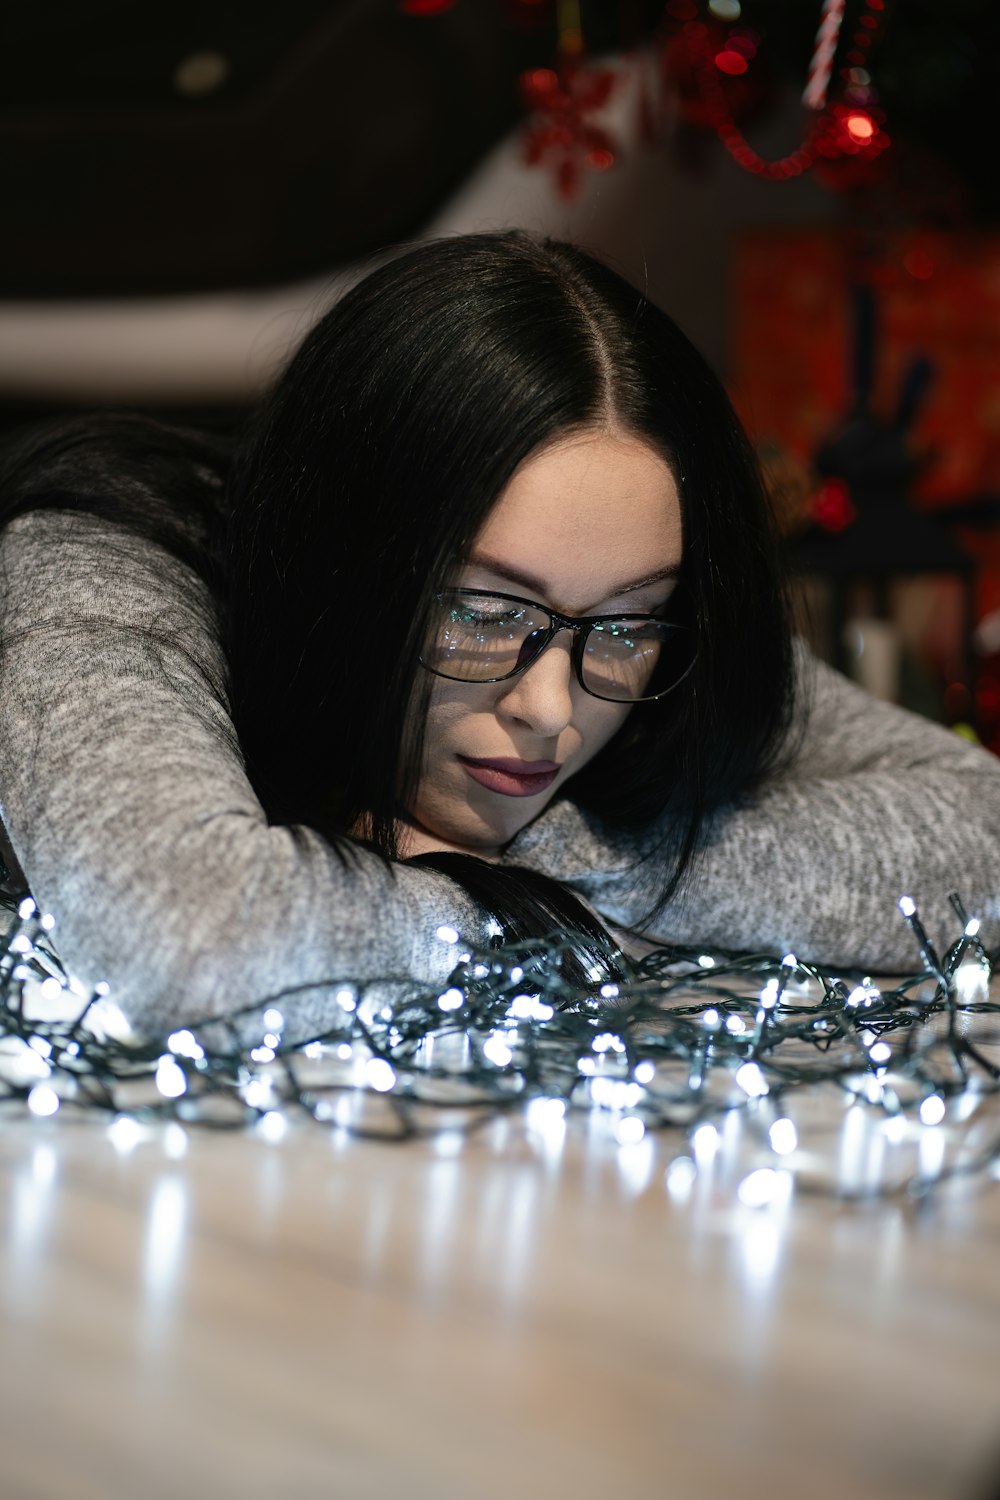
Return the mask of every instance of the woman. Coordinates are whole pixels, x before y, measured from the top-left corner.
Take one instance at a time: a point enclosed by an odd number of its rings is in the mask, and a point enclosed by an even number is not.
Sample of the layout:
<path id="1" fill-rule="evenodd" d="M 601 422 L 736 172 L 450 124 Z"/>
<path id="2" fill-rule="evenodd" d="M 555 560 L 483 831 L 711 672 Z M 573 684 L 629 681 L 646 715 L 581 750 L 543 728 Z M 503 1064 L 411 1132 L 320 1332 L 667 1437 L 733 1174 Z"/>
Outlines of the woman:
<path id="1" fill-rule="evenodd" d="M 905 889 L 935 927 L 947 921 L 946 892 L 957 884 L 995 937 L 999 904 L 1000 768 L 990 757 L 794 658 L 766 505 L 749 445 L 715 378 L 670 320 L 616 275 L 576 249 L 511 232 L 420 245 L 370 274 L 312 330 L 229 463 L 209 441 L 126 420 L 80 424 L 22 442 L 7 460 L 0 787 L 9 841 L 38 900 L 55 913 L 63 957 L 85 980 L 107 979 L 137 1025 L 156 1029 L 302 985 L 296 1028 L 322 1027 L 338 979 L 402 973 L 443 980 L 455 953 L 436 933 L 446 923 L 475 943 L 574 923 L 585 935 L 603 921 L 668 939 L 786 949 L 840 963 L 907 968 L 916 958 L 892 904 Z"/>

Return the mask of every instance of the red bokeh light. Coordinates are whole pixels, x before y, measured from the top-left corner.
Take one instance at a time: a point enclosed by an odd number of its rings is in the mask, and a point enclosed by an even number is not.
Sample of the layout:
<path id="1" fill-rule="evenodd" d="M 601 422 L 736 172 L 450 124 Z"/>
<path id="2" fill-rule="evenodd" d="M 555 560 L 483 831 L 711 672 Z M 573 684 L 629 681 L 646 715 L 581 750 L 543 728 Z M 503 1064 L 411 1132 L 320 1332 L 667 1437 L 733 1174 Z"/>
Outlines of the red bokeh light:
<path id="1" fill-rule="evenodd" d="M 844 530 L 856 520 L 857 512 L 846 483 L 841 478 L 831 477 L 826 479 L 812 501 L 812 514 L 817 523 L 825 530 L 831 533 L 836 533 Z"/>
<path id="2" fill-rule="evenodd" d="M 554 69 L 540 67 L 527 71 L 522 77 L 522 86 L 533 95 L 540 97 L 555 92 L 559 87 L 559 79 Z"/>
<path id="3" fill-rule="evenodd" d="M 977 678 L 975 694 L 977 710 L 982 720 L 990 721 L 1000 715 L 1000 683 L 993 676 L 985 674 Z"/>
<path id="4" fill-rule="evenodd" d="M 728 76 L 738 76 L 744 74 L 747 70 L 747 61 L 740 53 L 730 48 L 726 48 L 715 55 L 714 61 L 717 68 Z"/>
<path id="5" fill-rule="evenodd" d="M 732 32 L 727 40 L 726 50 L 737 52 L 750 61 L 755 57 L 758 49 L 758 38 L 746 31 Z"/>
<path id="6" fill-rule="evenodd" d="M 854 111 L 847 115 L 844 123 L 847 131 L 851 138 L 860 144 L 866 144 L 870 142 L 877 132 L 878 128 L 871 116 L 862 111 Z"/>
<path id="7" fill-rule="evenodd" d="M 935 265 L 931 256 L 924 250 L 914 248 L 907 251 L 903 258 L 903 264 L 906 271 L 917 280 L 928 280 L 934 275 Z"/>

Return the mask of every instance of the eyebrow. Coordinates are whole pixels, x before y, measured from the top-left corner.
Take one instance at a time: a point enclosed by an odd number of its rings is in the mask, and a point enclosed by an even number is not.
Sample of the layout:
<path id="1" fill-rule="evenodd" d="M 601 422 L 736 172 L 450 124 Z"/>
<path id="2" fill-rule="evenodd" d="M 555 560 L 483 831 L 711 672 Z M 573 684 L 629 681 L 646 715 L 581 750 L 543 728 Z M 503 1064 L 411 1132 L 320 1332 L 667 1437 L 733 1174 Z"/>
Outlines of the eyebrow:
<path id="1" fill-rule="evenodd" d="M 477 552 L 468 559 L 468 565 L 482 568 L 498 575 L 522 587 L 539 592 L 544 598 L 548 591 L 545 581 L 533 574 L 511 567 L 503 561 Z M 604 597 L 614 598 L 660 582 L 678 579 L 680 572 L 680 563 L 670 565 L 644 577 L 607 590 Z"/>

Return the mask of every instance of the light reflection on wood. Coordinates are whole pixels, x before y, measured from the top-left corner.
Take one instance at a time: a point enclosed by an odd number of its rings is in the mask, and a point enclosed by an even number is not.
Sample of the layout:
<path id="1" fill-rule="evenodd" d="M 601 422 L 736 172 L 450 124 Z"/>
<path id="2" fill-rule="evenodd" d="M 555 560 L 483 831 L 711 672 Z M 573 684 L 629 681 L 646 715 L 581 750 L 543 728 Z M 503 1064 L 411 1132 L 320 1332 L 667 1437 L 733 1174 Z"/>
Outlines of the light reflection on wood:
<path id="1" fill-rule="evenodd" d="M 718 1500 L 719 1496 L 939 1500 L 973 1496 L 991 1464 L 1000 1476 L 1000 1275 L 1000 1195 L 990 1179 L 956 1183 L 928 1202 L 847 1203 L 800 1193 L 751 1210 L 734 1193 L 742 1172 L 770 1161 L 766 1129 L 730 1116 L 696 1173 L 667 1169 L 688 1144 L 672 1133 L 619 1148 L 609 1119 L 592 1115 L 560 1120 L 542 1114 L 501 1119 L 471 1137 L 392 1145 L 348 1141 L 341 1132 L 291 1120 L 282 1138 L 157 1125 L 116 1146 L 101 1121 L 7 1121 L 0 1130 L 0 1445 L 3 1500 L 170 1500 L 186 1494 L 367 1500 L 400 1493 L 423 1500 L 496 1500 L 511 1494 Z M 832 1097 L 807 1123 L 811 1150 L 825 1149 L 858 1186 L 896 1149 Z"/>

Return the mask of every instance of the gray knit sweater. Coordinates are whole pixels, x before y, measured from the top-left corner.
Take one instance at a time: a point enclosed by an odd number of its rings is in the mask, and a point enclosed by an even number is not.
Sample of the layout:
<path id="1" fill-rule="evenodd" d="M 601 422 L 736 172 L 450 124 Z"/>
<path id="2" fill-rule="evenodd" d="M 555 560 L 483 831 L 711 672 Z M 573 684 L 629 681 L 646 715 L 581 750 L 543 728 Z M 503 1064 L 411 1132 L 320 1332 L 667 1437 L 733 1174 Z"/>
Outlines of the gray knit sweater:
<path id="1" fill-rule="evenodd" d="M 435 932 L 450 923 L 474 943 L 484 937 L 482 917 L 465 894 L 438 872 L 385 863 L 362 849 L 346 863 L 313 831 L 268 825 L 246 777 L 226 708 L 223 667 L 208 596 L 176 560 L 94 518 L 42 512 L 14 521 L 0 544 L 0 702 L 0 811 L 10 842 L 38 902 L 55 915 L 61 956 L 85 983 L 105 979 L 138 1029 L 157 1030 L 259 1000 L 292 985 L 315 986 L 284 1006 L 298 1035 L 323 1026 L 334 1002 L 332 980 L 398 974 L 444 979 L 456 954 Z M 933 937 L 945 942 L 958 935 L 946 894 L 957 887 L 991 945 L 1000 940 L 1000 762 L 944 730 L 869 697 L 803 653 L 800 666 L 808 715 L 799 747 L 785 769 L 753 797 L 715 817 L 703 855 L 655 933 L 667 940 L 776 951 L 875 971 L 913 968 L 919 956 L 894 904 L 901 893 L 912 894 Z M 505 859 L 549 873 L 591 902 L 612 924 L 631 925 L 647 902 L 635 873 L 637 859 L 659 835 L 654 825 L 640 838 L 623 838 L 563 800 L 516 837 Z"/>

